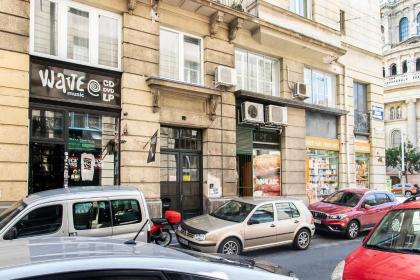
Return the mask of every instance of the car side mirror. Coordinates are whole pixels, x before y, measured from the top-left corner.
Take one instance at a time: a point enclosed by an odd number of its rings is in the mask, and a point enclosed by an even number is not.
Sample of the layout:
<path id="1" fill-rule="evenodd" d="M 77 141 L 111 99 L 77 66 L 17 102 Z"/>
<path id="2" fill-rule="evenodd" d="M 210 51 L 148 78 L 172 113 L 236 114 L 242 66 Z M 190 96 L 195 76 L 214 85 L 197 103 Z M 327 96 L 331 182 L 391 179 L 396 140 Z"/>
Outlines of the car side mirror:
<path id="1" fill-rule="evenodd" d="M 368 210 L 372 207 L 370 205 L 366 204 L 364 204 L 362 208 L 366 209 L 364 210 Z"/>
<path id="2" fill-rule="evenodd" d="M 3 238 L 5 240 L 13 240 L 17 238 L 18 233 L 16 227 L 12 227 L 9 231 L 6 232 Z"/>
<path id="3" fill-rule="evenodd" d="M 259 224 L 259 221 L 254 219 L 249 219 L 251 220 L 248 220 L 247 224 L 250 225 Z"/>

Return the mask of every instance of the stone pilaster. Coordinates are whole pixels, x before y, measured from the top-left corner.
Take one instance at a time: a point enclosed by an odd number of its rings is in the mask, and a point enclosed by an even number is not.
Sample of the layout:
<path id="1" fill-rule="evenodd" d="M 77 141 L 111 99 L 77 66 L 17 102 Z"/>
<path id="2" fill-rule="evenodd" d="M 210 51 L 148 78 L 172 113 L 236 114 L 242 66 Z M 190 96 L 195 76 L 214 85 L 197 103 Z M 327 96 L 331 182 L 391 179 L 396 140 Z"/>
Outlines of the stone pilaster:
<path id="1" fill-rule="evenodd" d="M 418 144 L 417 143 L 417 131 L 416 110 L 416 99 L 408 99 L 410 100 L 406 100 L 407 108 L 407 135 L 408 141 L 414 145 Z"/>

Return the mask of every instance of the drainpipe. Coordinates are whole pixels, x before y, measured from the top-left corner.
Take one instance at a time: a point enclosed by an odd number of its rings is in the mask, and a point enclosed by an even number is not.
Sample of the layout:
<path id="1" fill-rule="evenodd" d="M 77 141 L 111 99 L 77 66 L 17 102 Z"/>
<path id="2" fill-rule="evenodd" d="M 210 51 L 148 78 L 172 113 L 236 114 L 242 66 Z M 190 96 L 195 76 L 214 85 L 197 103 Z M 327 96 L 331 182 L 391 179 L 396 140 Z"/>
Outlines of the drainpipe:
<path id="1" fill-rule="evenodd" d="M 347 160 L 346 169 L 346 176 L 347 186 L 349 189 L 350 185 L 350 163 L 349 165 L 350 153 L 349 149 L 350 145 L 349 136 L 350 135 L 349 130 L 349 118 L 347 113 L 345 116 L 345 135 L 346 155 Z M 337 59 L 336 63 L 342 67 L 343 71 L 343 83 L 344 103 L 344 110 L 347 110 L 347 105 L 346 82 L 346 66 Z"/>

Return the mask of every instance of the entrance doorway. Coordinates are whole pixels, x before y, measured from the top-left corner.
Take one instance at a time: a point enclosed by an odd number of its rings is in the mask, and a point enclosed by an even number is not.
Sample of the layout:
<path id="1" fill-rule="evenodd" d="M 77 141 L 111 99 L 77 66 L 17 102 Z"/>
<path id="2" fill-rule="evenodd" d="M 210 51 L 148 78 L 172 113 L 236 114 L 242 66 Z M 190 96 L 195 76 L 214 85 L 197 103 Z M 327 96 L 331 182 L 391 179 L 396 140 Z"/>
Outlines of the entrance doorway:
<path id="1" fill-rule="evenodd" d="M 161 159 L 160 164 L 161 184 L 161 197 L 164 211 L 169 209 L 181 212 L 184 219 L 187 219 L 202 214 L 202 172 L 201 139 L 201 131 L 192 129 L 161 127 Z"/>

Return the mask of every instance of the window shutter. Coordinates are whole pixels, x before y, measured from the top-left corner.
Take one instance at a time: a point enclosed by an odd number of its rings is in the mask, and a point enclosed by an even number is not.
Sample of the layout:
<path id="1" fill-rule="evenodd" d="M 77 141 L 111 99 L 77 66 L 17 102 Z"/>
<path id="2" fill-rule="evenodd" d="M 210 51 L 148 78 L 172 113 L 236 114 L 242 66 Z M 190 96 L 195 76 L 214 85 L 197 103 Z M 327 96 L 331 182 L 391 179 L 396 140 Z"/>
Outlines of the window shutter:
<path id="1" fill-rule="evenodd" d="M 251 128 L 241 127 L 237 127 L 236 142 L 237 140 L 236 150 L 237 148 L 237 154 L 248 155 L 252 155 L 253 145 L 253 141 L 252 143 L 253 137 L 253 129 Z"/>

